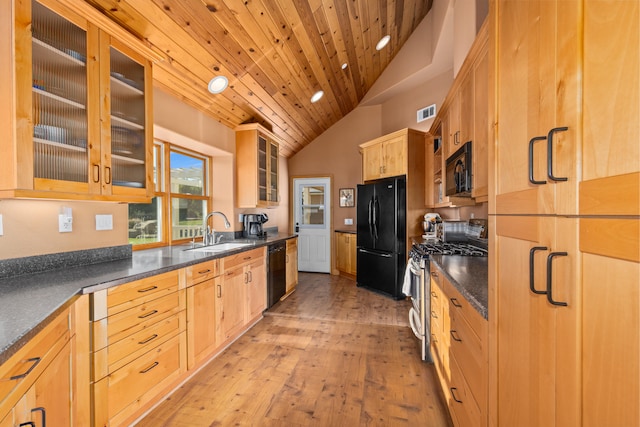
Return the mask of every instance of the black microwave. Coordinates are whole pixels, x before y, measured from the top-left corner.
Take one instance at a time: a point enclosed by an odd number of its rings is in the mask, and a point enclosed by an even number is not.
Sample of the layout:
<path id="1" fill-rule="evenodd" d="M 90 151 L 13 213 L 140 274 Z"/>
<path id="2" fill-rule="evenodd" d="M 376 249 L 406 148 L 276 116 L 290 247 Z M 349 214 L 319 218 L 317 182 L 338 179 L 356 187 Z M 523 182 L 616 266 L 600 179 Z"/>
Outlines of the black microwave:
<path id="1" fill-rule="evenodd" d="M 468 141 L 461 146 L 457 151 L 446 160 L 446 196 L 470 197 L 472 188 L 472 142 Z"/>

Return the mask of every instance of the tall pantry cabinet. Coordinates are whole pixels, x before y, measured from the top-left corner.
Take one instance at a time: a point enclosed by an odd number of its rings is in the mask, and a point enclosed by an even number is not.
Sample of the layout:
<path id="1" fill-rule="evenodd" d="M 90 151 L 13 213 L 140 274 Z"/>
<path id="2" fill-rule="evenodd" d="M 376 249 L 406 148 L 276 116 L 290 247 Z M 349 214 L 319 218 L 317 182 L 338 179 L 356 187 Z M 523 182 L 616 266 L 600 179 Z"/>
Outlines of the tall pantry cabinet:
<path id="1" fill-rule="evenodd" d="M 504 426 L 602 426 L 640 425 L 640 256 L 638 237 L 640 233 L 640 50 L 640 12 L 638 2 L 619 1 L 609 2 L 579 0 L 535 1 L 496 0 L 490 3 L 492 65 L 494 144 L 490 144 L 490 164 L 495 165 L 490 181 L 490 228 L 493 233 L 489 277 L 490 314 L 490 424 Z"/>

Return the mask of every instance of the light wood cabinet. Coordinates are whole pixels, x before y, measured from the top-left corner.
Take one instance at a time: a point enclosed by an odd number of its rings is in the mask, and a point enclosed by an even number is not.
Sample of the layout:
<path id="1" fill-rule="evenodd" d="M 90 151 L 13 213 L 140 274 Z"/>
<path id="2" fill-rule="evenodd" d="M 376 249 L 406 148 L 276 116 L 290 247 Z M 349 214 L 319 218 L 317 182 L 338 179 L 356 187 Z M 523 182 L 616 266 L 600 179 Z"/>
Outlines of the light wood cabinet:
<path id="1" fill-rule="evenodd" d="M 210 358 L 218 347 L 216 332 L 216 305 L 217 291 L 222 282 L 220 263 L 220 258 L 191 266 L 186 268 L 187 278 L 187 366 L 190 370 L 199 365 Z"/>
<path id="2" fill-rule="evenodd" d="M 0 147 L 10 161 L 0 173 L 0 198 L 18 197 L 103 200 L 136 202 L 149 201 L 152 181 L 152 86 L 151 63 L 141 52 L 148 52 L 139 42 L 131 45 L 131 36 L 126 37 L 126 44 L 117 38 L 125 31 L 108 32 L 96 24 L 100 18 L 91 14 L 81 14 L 52 0 L 7 2 L 3 11 L 16 18 L 2 27 L 6 37 L 15 41 L 14 46 L 5 46 L 8 63 L 1 68 L 3 92 L 15 89 L 15 96 L 10 97 L 10 114 L 4 117 L 8 125 L 1 130 Z"/>
<path id="3" fill-rule="evenodd" d="M 361 149 L 363 158 L 363 180 L 366 181 L 407 174 L 407 142 L 405 137 L 395 135 L 390 137 L 384 137 L 372 142 L 361 145 Z"/>
<path id="4" fill-rule="evenodd" d="M 360 145 L 362 155 L 363 181 L 367 181 L 389 176 L 406 176 L 406 236 L 405 240 L 407 244 L 406 251 L 410 250 L 411 242 L 408 236 L 415 236 L 423 233 L 421 224 L 425 208 L 425 159 L 426 133 L 412 129 L 407 128 L 383 136 Z M 379 174 L 381 164 L 377 165 L 377 175 L 371 159 L 376 158 L 376 152 L 380 154 L 380 158 L 385 164 L 385 174 Z"/>
<path id="5" fill-rule="evenodd" d="M 224 278 L 217 290 L 216 315 L 216 325 L 219 343 L 223 344 L 235 338 L 244 327 L 261 316 L 266 307 L 267 290 L 266 285 L 266 248 L 262 247 L 232 255 L 223 259 L 224 271 Z"/>
<path id="6" fill-rule="evenodd" d="M 488 323 L 468 302 L 435 265 L 430 266 L 432 287 L 431 296 L 431 329 L 432 341 L 431 346 L 435 367 L 455 426 L 486 426 L 488 422 Z"/>
<path id="7" fill-rule="evenodd" d="M 76 335 L 76 323 L 81 327 L 88 315 L 88 297 L 84 296 L 60 314 L 22 348 L 0 367 L 0 425 L 12 426 L 25 425 L 45 425 L 68 426 L 85 424 L 89 419 L 88 379 L 89 375 L 88 333 L 82 330 Z"/>
<path id="8" fill-rule="evenodd" d="M 427 164 L 434 164 L 432 172 L 427 178 L 428 184 L 433 186 L 433 190 L 427 193 L 426 204 L 431 207 L 464 206 L 488 201 L 488 156 L 489 118 L 488 105 L 489 75 L 488 22 L 484 23 L 478 34 L 429 132 L 431 137 L 440 139 L 441 147 L 437 150 L 427 150 Z M 472 190 L 471 197 L 450 197 L 445 195 L 446 181 L 446 160 L 468 141 L 472 141 Z"/>
<path id="9" fill-rule="evenodd" d="M 357 243 L 357 235 L 353 233 L 335 232 L 336 244 L 336 267 L 339 272 L 348 275 L 355 276 L 357 271 L 356 267 L 357 253 L 356 245 Z"/>
<path id="10" fill-rule="evenodd" d="M 279 174 L 279 142 L 276 136 L 257 124 L 240 125 L 235 129 L 236 135 L 236 173 L 237 189 L 236 198 L 238 207 L 244 208 L 277 206 L 279 202 L 278 178 Z"/>
<path id="11" fill-rule="evenodd" d="M 94 416 L 94 425 L 120 425 L 133 420 L 163 392 L 187 371 L 186 303 L 184 270 L 176 270 L 92 293 L 92 341 Z"/>
<path id="12" fill-rule="evenodd" d="M 286 240 L 286 294 L 290 293 L 294 290 L 298 283 L 298 238 L 297 237 Z"/>
<path id="13" fill-rule="evenodd" d="M 498 309 L 490 328 L 491 350 L 497 355 L 491 366 L 491 420 L 494 425 L 555 426 L 640 425 L 638 375 L 640 368 L 640 298 L 640 248 L 637 237 L 640 233 L 640 129 L 640 83 L 637 78 L 640 56 L 637 49 L 613 49 L 622 40 L 639 40 L 638 7 L 627 2 L 530 2 L 494 1 L 491 5 L 493 19 L 491 48 L 495 48 L 497 71 L 488 73 L 495 76 L 496 98 L 494 123 L 500 118 L 489 154 L 495 161 L 495 185 L 490 188 L 490 230 L 494 231 L 490 264 L 489 304 Z"/>

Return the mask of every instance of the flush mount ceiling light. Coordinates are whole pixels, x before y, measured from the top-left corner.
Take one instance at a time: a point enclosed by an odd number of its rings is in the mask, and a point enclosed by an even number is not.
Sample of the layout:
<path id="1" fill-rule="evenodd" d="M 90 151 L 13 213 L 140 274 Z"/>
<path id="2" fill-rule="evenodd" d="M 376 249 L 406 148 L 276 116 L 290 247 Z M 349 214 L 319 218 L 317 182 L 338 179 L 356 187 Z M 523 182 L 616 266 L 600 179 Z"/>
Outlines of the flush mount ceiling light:
<path id="1" fill-rule="evenodd" d="M 228 79 L 224 76 L 216 76 L 209 81 L 208 88 L 209 92 L 213 94 L 218 94 L 224 91 L 228 86 Z"/>
<path id="2" fill-rule="evenodd" d="M 348 67 L 348 65 L 346 62 L 342 64 L 341 68 L 344 70 Z"/>
<path id="3" fill-rule="evenodd" d="M 320 90 L 315 93 L 314 94 L 311 98 L 311 102 L 314 103 L 321 99 L 323 97 L 324 93 L 322 90 Z"/>
<path id="4" fill-rule="evenodd" d="M 378 51 L 382 49 L 389 43 L 390 39 L 390 35 L 386 35 L 380 39 L 376 46 L 376 50 L 378 50 Z"/>

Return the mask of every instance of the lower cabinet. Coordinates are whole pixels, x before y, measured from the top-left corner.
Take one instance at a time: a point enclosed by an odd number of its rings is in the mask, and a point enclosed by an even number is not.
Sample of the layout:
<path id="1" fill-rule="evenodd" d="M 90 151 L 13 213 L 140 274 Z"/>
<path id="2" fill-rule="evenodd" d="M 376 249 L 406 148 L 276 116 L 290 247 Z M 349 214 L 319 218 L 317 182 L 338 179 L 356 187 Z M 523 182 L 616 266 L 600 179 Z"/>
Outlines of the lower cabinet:
<path id="1" fill-rule="evenodd" d="M 218 340 L 216 334 L 216 303 L 218 290 L 222 285 L 220 259 L 215 259 L 186 268 L 187 278 L 187 315 L 188 369 L 192 369 L 210 357 L 216 350 L 218 346 Z"/>
<path id="2" fill-rule="evenodd" d="M 183 270 L 177 270 L 125 284 L 92 294 L 92 333 L 94 420 L 95 426 L 122 425 L 131 422 L 153 403 L 164 392 L 178 380 L 187 369 L 186 304 Z"/>
<path id="3" fill-rule="evenodd" d="M 436 266 L 431 265 L 432 292 L 431 296 L 432 314 L 431 330 L 432 336 L 431 347 L 438 376 L 455 426 L 487 426 L 488 419 L 488 323 L 455 288 Z"/>
<path id="4" fill-rule="evenodd" d="M 82 345 L 88 335 L 82 331 L 76 337 L 76 318 L 86 319 L 88 307 L 88 297 L 81 297 L 76 304 L 67 309 L 49 324 L 35 337 L 0 367 L 0 427 L 25 426 L 60 426 L 85 425 L 88 421 L 90 405 L 88 383 L 89 372 L 88 353 L 82 353 Z"/>
<path id="5" fill-rule="evenodd" d="M 336 267 L 339 272 L 348 275 L 355 276 L 357 271 L 356 266 L 357 251 L 356 248 L 357 237 L 355 233 L 335 232 L 336 244 Z"/>
<path id="6" fill-rule="evenodd" d="M 298 248 L 297 243 L 298 239 L 297 237 L 286 240 L 286 294 L 290 293 L 294 290 L 298 283 Z"/>

